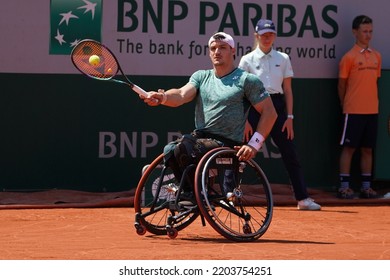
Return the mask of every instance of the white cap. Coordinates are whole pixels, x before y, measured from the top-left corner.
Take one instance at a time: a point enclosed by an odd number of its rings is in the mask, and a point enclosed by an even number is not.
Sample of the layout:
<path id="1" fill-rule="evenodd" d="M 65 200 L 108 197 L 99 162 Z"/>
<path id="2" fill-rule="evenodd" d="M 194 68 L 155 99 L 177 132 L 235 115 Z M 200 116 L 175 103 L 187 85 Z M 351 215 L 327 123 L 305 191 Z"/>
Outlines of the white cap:
<path id="1" fill-rule="evenodd" d="M 219 41 L 227 43 L 231 48 L 235 48 L 235 46 L 234 39 L 229 34 L 222 32 L 218 32 L 216 33 L 210 37 L 208 44 L 209 47 L 214 41 Z"/>

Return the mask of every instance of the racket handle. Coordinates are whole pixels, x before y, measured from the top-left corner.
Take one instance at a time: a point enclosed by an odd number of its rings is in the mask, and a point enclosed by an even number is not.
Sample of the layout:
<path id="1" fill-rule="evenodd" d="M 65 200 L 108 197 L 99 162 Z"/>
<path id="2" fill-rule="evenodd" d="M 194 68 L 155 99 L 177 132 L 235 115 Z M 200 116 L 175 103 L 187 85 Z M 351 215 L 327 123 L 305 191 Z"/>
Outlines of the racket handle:
<path id="1" fill-rule="evenodd" d="M 149 97 L 148 93 L 145 90 L 138 86 L 134 84 L 131 85 L 132 91 L 133 89 L 136 93 L 145 97 Z"/>

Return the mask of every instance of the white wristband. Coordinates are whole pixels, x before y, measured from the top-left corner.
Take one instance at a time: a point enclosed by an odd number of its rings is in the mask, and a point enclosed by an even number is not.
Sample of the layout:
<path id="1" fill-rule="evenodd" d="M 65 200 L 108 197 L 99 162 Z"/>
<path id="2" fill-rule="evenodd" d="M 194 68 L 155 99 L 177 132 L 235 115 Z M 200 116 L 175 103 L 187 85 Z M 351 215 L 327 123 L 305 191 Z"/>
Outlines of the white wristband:
<path id="1" fill-rule="evenodd" d="M 260 133 L 256 132 L 255 132 L 248 143 L 248 145 L 253 146 L 251 147 L 255 148 L 258 152 L 262 146 L 262 145 L 265 140 L 265 139 Z"/>
<path id="2" fill-rule="evenodd" d="M 167 100 L 167 96 L 164 91 L 163 93 L 162 91 L 163 97 L 163 98 L 160 104 L 164 104 Z"/>

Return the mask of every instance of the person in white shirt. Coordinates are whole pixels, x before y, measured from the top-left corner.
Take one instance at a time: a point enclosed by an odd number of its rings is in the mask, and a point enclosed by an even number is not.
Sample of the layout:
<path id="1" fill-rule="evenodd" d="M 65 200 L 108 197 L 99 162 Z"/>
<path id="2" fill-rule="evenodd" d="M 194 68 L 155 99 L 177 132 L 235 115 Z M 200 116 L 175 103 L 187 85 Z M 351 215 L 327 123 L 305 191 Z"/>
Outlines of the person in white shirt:
<path id="1" fill-rule="evenodd" d="M 274 23 L 270 20 L 264 19 L 260 19 L 256 26 L 256 31 L 254 34 L 256 45 L 253 51 L 243 56 L 240 61 L 239 67 L 258 76 L 263 83 L 266 90 L 269 92 L 278 115 L 277 119 L 270 134 L 274 142 L 278 147 L 290 178 L 296 200 L 298 201 L 297 208 L 300 210 L 320 210 L 322 207 L 309 197 L 304 179 L 303 172 L 297 154 L 294 142 L 293 116 L 293 95 L 291 81 L 294 73 L 291 64 L 289 56 L 285 53 L 278 51 L 273 48 L 273 44 L 276 37 L 276 29 Z M 253 132 L 254 125 L 258 120 L 260 116 L 256 111 L 251 108 L 245 130 L 245 139 L 249 139 Z"/>

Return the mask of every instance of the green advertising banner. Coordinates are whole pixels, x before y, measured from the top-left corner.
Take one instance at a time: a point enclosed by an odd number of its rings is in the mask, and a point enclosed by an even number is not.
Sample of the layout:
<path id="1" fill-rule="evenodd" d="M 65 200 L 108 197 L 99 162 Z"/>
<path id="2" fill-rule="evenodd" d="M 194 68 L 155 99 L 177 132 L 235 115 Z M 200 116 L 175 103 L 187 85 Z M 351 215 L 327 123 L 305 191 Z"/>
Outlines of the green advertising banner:
<path id="1" fill-rule="evenodd" d="M 72 64 L 69 54 L 75 44 L 86 37 L 101 41 L 115 53 L 124 71 L 134 82 L 147 90 L 167 89 L 184 85 L 195 70 L 211 68 L 207 43 L 211 34 L 218 30 L 232 34 L 237 44 L 237 59 L 252 49 L 254 27 L 259 18 L 266 17 L 275 21 L 278 36 L 274 47 L 290 55 L 294 71 L 293 87 L 294 97 L 294 123 L 296 144 L 308 187 L 333 189 L 338 183 L 338 161 L 340 149 L 341 115 L 337 92 L 338 63 L 341 57 L 354 43 L 351 27 L 352 19 L 363 11 L 373 18 L 375 31 L 371 46 L 382 53 L 383 68 L 390 69 L 390 56 L 385 55 L 390 46 L 390 38 L 387 34 L 387 21 L 390 1 L 376 0 L 369 5 L 364 1 L 270 1 L 266 3 L 257 0 L 235 1 L 216 0 L 212 1 L 128 0 L 107 1 L 99 0 L 53 0 L 49 1 L 5 1 L 0 10 L 0 37 L 4 39 L 1 46 L 4 55 L 0 56 L 0 124 L 2 135 L 0 139 L 0 186 L 2 190 L 26 190 L 61 188 L 94 191 L 118 191 L 133 189 L 140 178 L 142 168 L 161 152 L 166 143 L 193 129 L 194 116 L 193 103 L 178 108 L 148 107 L 126 86 L 89 79 L 79 73 Z M 387 93 L 390 89 L 388 71 L 384 71 L 380 84 L 380 125 L 374 175 L 377 179 L 389 180 L 389 102 Z M 289 183 L 278 149 L 269 139 L 256 158 L 273 183 Z"/>
<path id="2" fill-rule="evenodd" d="M 95 0 L 92 2 L 84 0 L 70 0 L 66 1 L 62 0 L 50 0 L 50 54 L 70 54 L 72 49 L 80 40 L 88 38 L 100 41 L 101 39 L 102 11 L 102 0 Z"/>
<path id="3" fill-rule="evenodd" d="M 382 71 L 382 75 L 379 81 L 379 94 L 380 104 L 379 113 L 380 111 L 378 129 L 377 150 L 375 154 L 375 179 L 380 180 L 390 181 L 390 162 L 389 158 L 390 152 L 390 70 Z"/>

